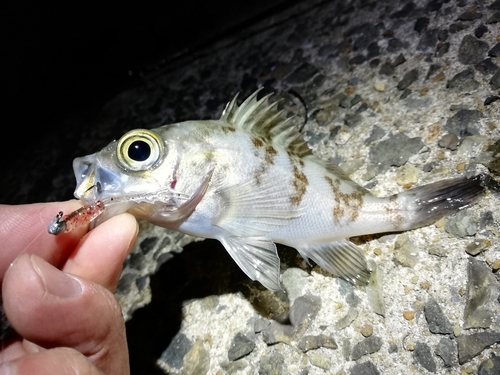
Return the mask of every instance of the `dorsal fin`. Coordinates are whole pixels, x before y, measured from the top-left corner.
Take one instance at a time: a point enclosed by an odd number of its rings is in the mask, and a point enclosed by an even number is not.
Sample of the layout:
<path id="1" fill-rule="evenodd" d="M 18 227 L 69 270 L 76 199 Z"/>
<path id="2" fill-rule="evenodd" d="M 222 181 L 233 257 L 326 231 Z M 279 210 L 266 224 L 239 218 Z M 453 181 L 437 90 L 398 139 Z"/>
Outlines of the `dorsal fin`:
<path id="1" fill-rule="evenodd" d="M 278 110 L 278 101 L 270 103 L 269 98 L 272 94 L 265 95 L 262 99 L 257 99 L 257 95 L 263 89 L 261 88 L 248 97 L 239 107 L 236 103 L 237 95 L 227 105 L 222 114 L 221 119 L 229 123 L 238 128 L 269 140 L 273 145 L 285 147 L 289 152 L 299 157 L 303 157 L 312 154 L 309 148 L 301 135 L 291 121 L 293 117 L 285 118 L 283 110 Z"/>

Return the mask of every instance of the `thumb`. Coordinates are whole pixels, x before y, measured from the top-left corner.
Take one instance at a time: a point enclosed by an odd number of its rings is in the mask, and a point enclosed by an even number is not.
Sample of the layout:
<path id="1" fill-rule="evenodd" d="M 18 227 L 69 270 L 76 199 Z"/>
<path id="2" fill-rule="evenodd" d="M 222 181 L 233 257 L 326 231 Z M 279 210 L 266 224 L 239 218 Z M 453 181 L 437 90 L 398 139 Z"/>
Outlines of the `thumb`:
<path id="1" fill-rule="evenodd" d="M 128 354 L 123 317 L 119 306 L 113 295 L 102 286 L 63 272 L 54 267 L 38 256 L 25 254 L 19 257 L 6 272 L 3 285 L 3 298 L 5 312 L 9 321 L 17 332 L 27 340 L 48 349 L 64 347 L 74 349 L 84 355 L 98 368 L 105 373 L 128 374 Z"/>

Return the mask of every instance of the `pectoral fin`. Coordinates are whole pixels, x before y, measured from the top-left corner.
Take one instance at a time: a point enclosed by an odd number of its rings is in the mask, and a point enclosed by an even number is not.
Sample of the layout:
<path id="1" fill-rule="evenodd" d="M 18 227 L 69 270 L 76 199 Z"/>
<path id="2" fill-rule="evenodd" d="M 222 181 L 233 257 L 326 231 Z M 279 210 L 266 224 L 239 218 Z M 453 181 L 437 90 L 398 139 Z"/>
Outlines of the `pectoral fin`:
<path id="1" fill-rule="evenodd" d="M 296 247 L 300 254 L 306 259 L 311 259 L 323 268 L 331 273 L 335 276 L 340 277 L 354 284 L 358 284 L 362 285 L 367 284 L 370 276 L 365 257 L 359 248 L 348 240 L 341 240 L 330 243 L 310 244 Z"/>
<path id="2" fill-rule="evenodd" d="M 250 279 L 258 281 L 267 288 L 273 291 L 281 290 L 280 281 L 280 263 L 275 244 L 269 238 L 263 237 L 221 237 L 219 240 L 234 260 Z"/>

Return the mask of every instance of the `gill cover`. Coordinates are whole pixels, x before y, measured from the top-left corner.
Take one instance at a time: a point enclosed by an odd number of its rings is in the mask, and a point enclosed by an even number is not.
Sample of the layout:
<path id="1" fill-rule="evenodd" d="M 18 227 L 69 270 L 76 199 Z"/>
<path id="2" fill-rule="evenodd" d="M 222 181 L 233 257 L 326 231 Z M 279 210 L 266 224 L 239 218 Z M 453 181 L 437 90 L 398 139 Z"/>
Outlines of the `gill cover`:
<path id="1" fill-rule="evenodd" d="M 137 129 L 126 133 L 119 139 L 117 146 L 117 160 L 120 166 L 127 171 L 144 171 L 156 165 L 164 153 L 164 146 L 162 141 L 158 135 L 151 131 L 143 129 Z"/>

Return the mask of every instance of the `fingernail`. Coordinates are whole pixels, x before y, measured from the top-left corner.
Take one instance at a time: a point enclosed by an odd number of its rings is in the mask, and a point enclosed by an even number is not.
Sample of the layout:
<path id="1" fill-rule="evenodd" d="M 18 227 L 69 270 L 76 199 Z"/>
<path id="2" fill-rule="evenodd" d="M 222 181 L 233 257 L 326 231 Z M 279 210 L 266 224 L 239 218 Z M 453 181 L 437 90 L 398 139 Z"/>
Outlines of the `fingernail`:
<path id="1" fill-rule="evenodd" d="M 35 270 L 41 279 L 47 293 L 60 298 L 72 298 L 78 296 L 83 291 L 80 282 L 75 278 L 63 272 L 36 256 L 31 255 L 31 260 Z"/>

